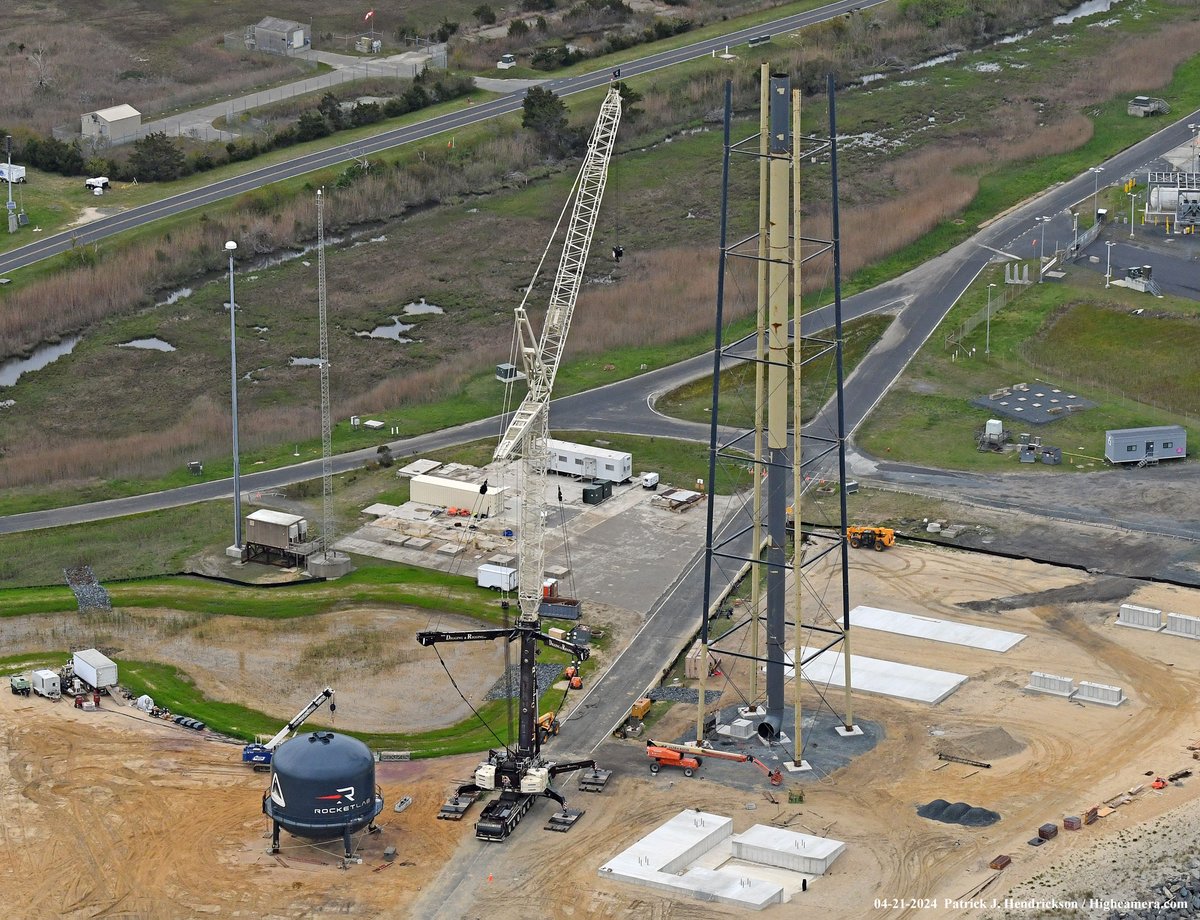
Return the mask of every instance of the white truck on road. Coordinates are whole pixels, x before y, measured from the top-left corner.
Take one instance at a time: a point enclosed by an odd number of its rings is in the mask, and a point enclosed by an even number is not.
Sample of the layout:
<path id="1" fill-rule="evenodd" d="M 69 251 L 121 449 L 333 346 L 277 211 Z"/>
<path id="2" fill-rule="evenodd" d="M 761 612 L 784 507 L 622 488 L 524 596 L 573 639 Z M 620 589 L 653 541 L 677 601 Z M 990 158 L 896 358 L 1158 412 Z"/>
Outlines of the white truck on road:
<path id="1" fill-rule="evenodd" d="M 26 180 L 26 167 L 18 165 L 10 165 L 6 163 L 0 163 L 0 182 L 9 182 L 11 177 L 11 183 L 24 183 Z"/>
<path id="2" fill-rule="evenodd" d="M 98 690 L 116 685 L 118 678 L 117 664 L 95 649 L 87 649 L 73 653 L 72 668 L 75 676 L 88 685 L 91 689 Z"/>

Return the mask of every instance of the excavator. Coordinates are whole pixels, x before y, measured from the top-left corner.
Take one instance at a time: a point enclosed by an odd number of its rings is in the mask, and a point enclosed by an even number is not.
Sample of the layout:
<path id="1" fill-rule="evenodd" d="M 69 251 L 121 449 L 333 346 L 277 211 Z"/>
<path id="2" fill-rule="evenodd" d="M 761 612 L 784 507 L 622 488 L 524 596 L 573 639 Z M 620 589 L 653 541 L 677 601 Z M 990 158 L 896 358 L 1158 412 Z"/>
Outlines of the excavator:
<path id="1" fill-rule="evenodd" d="M 872 548 L 880 553 L 886 548 L 893 546 L 895 542 L 895 532 L 892 528 L 859 526 L 852 526 L 847 528 L 847 535 L 851 547 L 858 548 Z"/>
<path id="2" fill-rule="evenodd" d="M 764 763 L 751 755 L 738 752 L 722 751 L 705 747 L 647 740 L 646 755 L 651 759 L 650 770 L 652 774 L 657 774 L 663 766 L 674 766 L 682 769 L 685 776 L 691 776 L 701 767 L 703 757 L 740 762 L 752 763 L 766 774 L 771 785 L 777 786 L 782 784 L 782 772 L 778 769 L 772 770 Z"/>

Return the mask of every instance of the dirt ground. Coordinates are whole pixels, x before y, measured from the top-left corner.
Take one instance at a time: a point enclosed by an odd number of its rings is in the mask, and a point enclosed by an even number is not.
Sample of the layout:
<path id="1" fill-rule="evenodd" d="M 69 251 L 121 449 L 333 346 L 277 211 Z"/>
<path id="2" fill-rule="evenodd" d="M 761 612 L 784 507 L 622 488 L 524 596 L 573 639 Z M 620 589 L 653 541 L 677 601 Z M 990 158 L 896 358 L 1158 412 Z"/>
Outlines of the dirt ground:
<path id="1" fill-rule="evenodd" d="M 287 850 L 279 862 L 264 854 L 266 823 L 259 811 L 264 777 L 242 770 L 233 746 L 205 742 L 179 728 L 132 718 L 129 708 L 89 714 L 36 698 L 0 697 L 0 746 L 7 769 L 0 774 L 0 825 L 10 857 L 0 870 L 14 915 L 75 917 L 188 915 L 306 917 L 332 911 L 359 917 L 527 917 L 529 892 L 537 891 L 539 916 L 692 918 L 698 904 L 598 878 L 597 867 L 674 813 L 691 806 L 733 816 L 736 831 L 776 819 L 850 844 L 831 871 L 789 905 L 769 908 L 763 916 L 793 916 L 799 905 L 830 918 L 983 915 L 943 903 L 966 895 L 995 875 L 986 864 L 1002 852 L 1014 861 L 984 893 L 1000 899 L 1011 888 L 1062 897 L 1067 881 L 1046 881 L 1049 868 L 1104 852 L 1108 877 L 1120 883 L 1123 861 L 1140 859 L 1131 831 L 1167 815 L 1193 822 L 1200 809 L 1200 783 L 1193 778 L 1155 793 L 1147 788 L 1097 824 L 1060 835 L 1038 850 L 1025 844 L 1039 828 L 1149 782 L 1145 771 L 1166 774 L 1193 764 L 1185 747 L 1200 735 L 1195 702 L 1200 688 L 1200 646 L 1192 641 L 1112 625 L 1121 600 L 1192 614 L 1200 612 L 1200 591 L 1131 582 L 1128 597 L 1112 598 L 1112 579 L 1046 566 L 923 547 L 898 547 L 888 552 L 853 555 L 853 602 L 1021 632 L 1028 637 L 1003 654 L 857 629 L 852 640 L 857 653 L 955 671 L 970 679 L 937 707 L 857 694 L 854 718 L 881 723 L 885 735 L 875 749 L 835 774 L 805 779 L 803 805 L 770 804 L 762 794 L 723 787 L 702 778 L 648 774 L 640 741 L 606 743 L 597 760 L 619 771 L 606 795 L 583 796 L 569 779 L 559 785 L 587 814 L 566 837 L 541 831 L 551 805 L 540 803 L 505 845 L 475 841 L 470 820 L 454 825 L 432 819 L 444 794 L 469 773 L 476 759 L 381 765 L 379 779 L 387 799 L 383 834 L 363 841 L 364 863 L 342 872 L 334 857 L 308 847 Z M 1123 687 L 1129 701 L 1115 709 L 1024 692 L 1033 669 Z M 917 807 L 938 798 L 996 810 L 1002 819 L 989 827 L 969 828 L 919 818 Z M 875 899 L 937 898 L 935 909 L 875 907 Z M 214 660 L 207 682 L 238 681 L 234 659 Z M 658 727 L 683 729 L 693 714 L 677 706 Z M 987 769 L 937 760 L 939 750 L 991 763 Z M 743 916 L 743 910 L 705 903 L 705 916 Z M 397 863 L 376 872 L 385 845 L 398 846 Z M 395 816 L 390 806 L 402 795 L 413 795 L 414 806 Z M 808 690 L 805 706 L 818 706 L 816 690 Z M 837 744 L 833 735 L 808 742 Z"/>

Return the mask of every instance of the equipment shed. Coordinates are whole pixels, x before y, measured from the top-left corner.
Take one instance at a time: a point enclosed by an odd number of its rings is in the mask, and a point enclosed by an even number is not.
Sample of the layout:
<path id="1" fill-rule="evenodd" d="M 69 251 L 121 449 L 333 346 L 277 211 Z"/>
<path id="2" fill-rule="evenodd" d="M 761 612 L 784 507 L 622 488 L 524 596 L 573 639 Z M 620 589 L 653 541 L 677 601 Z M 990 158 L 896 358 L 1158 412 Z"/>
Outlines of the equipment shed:
<path id="1" fill-rule="evenodd" d="M 288 55 L 307 48 L 310 41 L 305 27 L 302 23 L 269 16 L 264 18 L 253 27 L 253 41 L 257 50 L 270 53 Z"/>
<path id="2" fill-rule="evenodd" d="M 133 139 L 141 125 L 141 113 L 129 104 L 121 104 L 81 115 L 81 132 L 84 138 L 102 139 L 111 143 L 126 139 Z"/>
<path id="3" fill-rule="evenodd" d="M 1177 425 L 1107 430 L 1105 442 L 1105 459 L 1114 464 L 1141 463 L 1153 463 L 1167 459 L 1182 459 L 1186 457 L 1186 428 Z"/>
<path id="4" fill-rule="evenodd" d="M 504 511 L 507 489 L 503 487 L 489 487 L 486 493 L 481 493 L 481 484 L 428 475 L 415 475 L 410 482 L 410 497 L 412 501 L 428 505 L 466 509 L 471 515 L 479 517 L 495 517 Z"/>

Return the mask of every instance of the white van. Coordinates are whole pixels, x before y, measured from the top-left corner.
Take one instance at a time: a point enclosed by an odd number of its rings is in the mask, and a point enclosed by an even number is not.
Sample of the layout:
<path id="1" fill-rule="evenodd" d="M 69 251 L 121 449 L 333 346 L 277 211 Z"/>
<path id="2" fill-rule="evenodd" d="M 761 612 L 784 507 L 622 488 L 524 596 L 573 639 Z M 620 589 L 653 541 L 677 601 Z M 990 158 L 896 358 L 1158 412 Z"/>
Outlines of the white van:
<path id="1" fill-rule="evenodd" d="M 517 66 L 517 61 L 514 54 L 508 53 L 504 53 L 497 64 L 497 69 L 506 70 Z"/>

